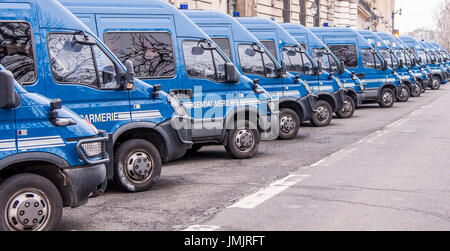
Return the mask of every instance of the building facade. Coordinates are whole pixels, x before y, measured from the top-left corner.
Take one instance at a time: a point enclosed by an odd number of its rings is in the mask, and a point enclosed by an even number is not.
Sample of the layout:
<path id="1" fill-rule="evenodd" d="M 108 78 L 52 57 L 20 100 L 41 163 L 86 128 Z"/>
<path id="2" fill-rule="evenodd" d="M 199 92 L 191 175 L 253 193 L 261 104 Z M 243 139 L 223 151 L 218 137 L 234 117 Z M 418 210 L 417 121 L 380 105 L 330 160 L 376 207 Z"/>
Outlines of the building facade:
<path id="1" fill-rule="evenodd" d="M 395 6 L 395 0 L 167 0 L 171 3 L 178 7 L 182 4 L 187 4 L 189 9 L 219 10 L 229 14 L 250 17 L 254 16 L 271 18 L 278 22 L 285 22 L 300 23 L 308 27 L 315 26 L 348 27 L 359 29 L 368 29 L 386 32 L 392 32 L 392 16 Z"/>

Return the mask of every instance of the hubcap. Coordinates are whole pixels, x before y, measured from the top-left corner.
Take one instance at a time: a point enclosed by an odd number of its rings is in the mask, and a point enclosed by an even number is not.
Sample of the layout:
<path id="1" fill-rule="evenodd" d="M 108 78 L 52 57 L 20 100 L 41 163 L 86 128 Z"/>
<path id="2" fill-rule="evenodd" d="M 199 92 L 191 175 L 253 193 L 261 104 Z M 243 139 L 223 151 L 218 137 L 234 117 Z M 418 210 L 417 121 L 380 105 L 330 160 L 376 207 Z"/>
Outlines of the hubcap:
<path id="1" fill-rule="evenodd" d="M 384 93 L 383 98 L 384 105 L 385 104 L 389 104 L 393 101 L 393 97 L 391 93 L 388 92 Z"/>
<path id="2" fill-rule="evenodd" d="M 345 114 L 349 114 L 352 110 L 352 106 L 350 102 L 347 100 L 345 101 L 344 102 L 342 106 L 341 111 L 341 112 Z"/>
<path id="3" fill-rule="evenodd" d="M 420 85 L 415 85 L 413 89 L 413 91 L 415 95 L 416 96 L 420 94 L 421 90 L 422 89 Z"/>
<path id="4" fill-rule="evenodd" d="M 287 134 L 292 133 L 295 127 L 295 122 L 291 115 L 283 115 L 280 120 L 280 129 L 283 133 Z"/>
<path id="5" fill-rule="evenodd" d="M 402 88 L 401 95 L 400 93 L 400 98 L 401 100 L 405 100 L 407 96 L 408 93 L 406 92 L 408 92 L 406 88 Z"/>
<path id="6" fill-rule="evenodd" d="M 437 79 L 433 79 L 433 87 L 437 88 L 439 85 L 439 81 Z"/>
<path id="7" fill-rule="evenodd" d="M 152 171 L 153 167 L 153 160 L 149 155 L 144 152 L 139 151 L 131 154 L 130 155 L 127 159 L 127 171 L 126 173 L 129 179 L 130 179 L 137 183 L 142 183 L 147 181 L 151 176 Z"/>
<path id="8" fill-rule="evenodd" d="M 327 107 L 323 105 L 317 108 L 317 118 L 319 121 L 323 121 L 327 120 L 329 116 L 329 112 Z"/>
<path id="9" fill-rule="evenodd" d="M 235 135 L 235 143 L 237 148 L 242 152 L 247 152 L 251 150 L 252 149 L 255 142 L 254 141 L 254 136 L 252 131 L 246 128 L 242 129 L 239 129 Z"/>
<path id="10" fill-rule="evenodd" d="M 46 225 L 48 221 L 48 217 L 50 213 L 50 209 L 48 200 L 41 192 L 35 191 L 22 191 L 17 194 L 12 198 L 8 204 L 7 209 L 7 215 L 6 215 L 9 225 L 12 230 L 23 231 L 25 230 L 30 231 L 34 231 L 42 229 Z"/>

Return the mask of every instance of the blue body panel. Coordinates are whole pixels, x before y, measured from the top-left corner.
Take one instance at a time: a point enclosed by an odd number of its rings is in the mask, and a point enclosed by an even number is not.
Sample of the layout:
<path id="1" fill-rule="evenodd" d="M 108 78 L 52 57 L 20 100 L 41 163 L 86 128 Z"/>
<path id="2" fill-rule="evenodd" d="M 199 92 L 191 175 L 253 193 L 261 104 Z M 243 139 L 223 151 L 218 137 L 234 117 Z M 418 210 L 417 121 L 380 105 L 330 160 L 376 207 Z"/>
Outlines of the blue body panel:
<path id="1" fill-rule="evenodd" d="M 249 46 L 254 45 L 263 49 L 263 54 L 267 55 L 267 60 L 271 61 L 272 66 L 279 69 L 281 65 L 260 42 L 256 37 L 246 30 L 246 28 L 229 15 L 216 11 L 201 11 L 189 10 L 183 12 L 207 34 L 213 39 L 226 39 L 229 49 L 229 56 L 241 73 L 253 80 L 258 79 L 261 86 L 271 94 L 280 99 L 280 106 L 287 100 L 300 103 L 303 109 L 301 121 L 311 120 L 313 113 L 310 101 L 304 101 L 312 98 L 303 81 L 297 82 L 294 75 L 288 73 L 283 77 L 269 77 L 249 71 L 244 73 L 239 51 L 239 46 Z"/>
<path id="2" fill-rule="evenodd" d="M 142 127 L 147 128 L 156 128 L 164 139 L 166 149 L 159 149 L 164 160 L 166 161 L 181 157 L 188 146 L 175 133 L 158 127 L 163 123 L 170 120 L 174 114 L 174 108 L 169 104 L 166 92 L 160 91 L 157 96 L 152 96 L 155 92 L 152 85 L 134 78 L 134 88 L 127 90 L 119 85 L 119 78 L 125 74 L 126 68 L 89 28 L 96 29 L 93 21 L 87 26 L 56 0 L 15 0 L 8 3 L 0 3 L 0 19 L 4 22 L 24 22 L 30 25 L 33 37 L 33 45 L 37 75 L 36 80 L 31 83 L 24 84 L 25 90 L 43 95 L 50 98 L 60 98 L 66 106 L 90 122 L 98 128 L 107 131 L 112 142 L 130 128 Z M 93 61 L 97 73 L 95 82 L 82 81 L 78 82 L 58 81 L 54 71 L 64 72 L 60 76 L 72 75 L 76 77 L 81 74 L 73 74 L 78 68 L 70 68 L 72 64 L 82 66 L 82 59 L 89 63 L 89 59 Z M 87 35 L 95 44 L 86 45 L 79 51 L 67 47 L 68 43 L 57 37 L 70 37 L 76 34 Z M 99 81 L 105 77 L 98 72 L 106 73 L 107 66 L 115 75 L 111 81 L 112 87 L 101 87 Z M 79 55 L 86 50 L 91 50 L 92 54 L 86 60 Z M 67 61 L 60 63 L 58 56 Z M 100 66 L 105 67 L 99 70 Z"/>
<path id="3" fill-rule="evenodd" d="M 300 46 L 298 42 L 284 29 L 280 25 L 269 19 L 263 18 L 235 18 L 240 23 L 249 31 L 261 42 L 265 41 L 273 44 L 274 50 L 270 52 L 278 61 L 280 65 L 289 59 L 284 58 L 283 51 L 283 47 L 287 46 L 292 47 Z M 300 78 L 308 83 L 313 91 L 314 94 L 318 95 L 320 100 L 322 95 L 330 97 L 334 100 L 332 104 L 335 112 L 342 106 L 342 99 L 341 94 L 345 96 L 345 92 L 341 83 L 333 77 L 326 70 L 318 74 L 312 73 L 308 74 L 298 71 L 297 72 L 291 71 L 291 74 L 300 76 Z M 316 61 L 312 59 L 309 53 L 305 53 L 306 60 L 310 61 L 313 67 L 317 67 Z"/>
<path id="4" fill-rule="evenodd" d="M 190 97 L 184 96 L 181 100 L 194 120 L 193 141 L 199 143 L 217 142 L 222 143 L 225 133 L 223 126 L 225 120 L 233 114 L 236 110 L 250 107 L 267 116 L 267 110 L 262 101 L 271 98 L 267 95 L 254 93 L 252 80 L 240 74 L 240 81 L 236 85 L 205 78 L 195 78 L 190 76 L 187 71 L 183 43 L 190 41 L 206 41 L 211 44 L 215 45 L 208 35 L 204 32 L 180 11 L 167 2 L 159 0 L 155 1 L 137 0 L 127 1 L 113 0 L 115 1 L 64 0 L 59 1 L 68 8 L 75 15 L 85 21 L 88 26 L 107 44 L 105 37 L 111 34 L 152 33 L 160 32 L 170 35 L 170 43 L 175 66 L 174 73 L 167 77 L 157 77 L 141 78 L 142 81 L 150 85 L 161 84 L 163 91 L 172 92 L 179 94 L 192 93 Z M 226 62 L 230 62 L 219 47 L 218 52 Z M 115 47 L 125 48 L 133 45 L 128 44 L 113 45 Z M 204 128 L 218 128 L 208 130 Z M 131 60 L 137 61 L 131 56 Z"/>
<path id="5" fill-rule="evenodd" d="M 322 60 L 325 69 L 333 73 L 333 76 L 337 77 L 344 86 L 346 88 L 350 91 L 353 90 L 354 95 L 357 97 L 357 104 L 361 104 L 364 99 L 364 87 L 359 79 L 349 71 L 345 69 L 344 73 L 340 73 L 337 69 L 332 68 L 330 61 L 334 60 L 335 61 L 340 63 L 338 58 L 334 54 L 322 41 L 307 28 L 299 24 L 289 23 L 282 23 L 281 26 L 299 43 L 305 48 L 314 59 L 318 60 Z M 313 50 L 326 50 L 329 54 L 331 58 L 322 59 L 324 58 L 315 57 Z M 328 65 L 328 69 L 326 64 L 324 64 L 326 61 Z"/>
<path id="6" fill-rule="evenodd" d="M 365 84 L 365 96 L 366 100 L 374 100 L 379 101 L 380 94 L 383 87 L 388 86 L 392 86 L 396 91 L 396 96 L 400 95 L 401 85 L 398 76 L 393 75 L 393 70 L 389 67 L 385 70 L 366 67 L 363 65 L 361 51 L 362 49 L 367 50 L 373 49 L 366 39 L 357 32 L 349 28 L 316 28 L 309 28 L 323 43 L 333 50 L 332 46 L 348 46 L 356 47 L 356 59 L 355 55 L 351 55 L 351 59 L 356 61 L 354 66 L 345 66 L 350 71 L 355 72 L 360 80 Z M 382 61 L 381 56 L 377 54 L 377 61 Z M 334 50 L 333 52 L 339 57 L 339 56 Z M 345 58 L 338 58 L 344 61 Z"/>

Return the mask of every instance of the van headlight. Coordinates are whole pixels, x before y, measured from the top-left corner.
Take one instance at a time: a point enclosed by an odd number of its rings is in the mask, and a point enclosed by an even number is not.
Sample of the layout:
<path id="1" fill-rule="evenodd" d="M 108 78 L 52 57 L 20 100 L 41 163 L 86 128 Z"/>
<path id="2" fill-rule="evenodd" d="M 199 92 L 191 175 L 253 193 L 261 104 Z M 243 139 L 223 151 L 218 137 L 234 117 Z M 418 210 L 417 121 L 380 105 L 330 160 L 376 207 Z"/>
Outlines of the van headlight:
<path id="1" fill-rule="evenodd" d="M 309 95 L 310 94 L 312 93 L 312 90 L 309 84 L 305 81 L 303 81 L 303 84 Z"/>
<path id="2" fill-rule="evenodd" d="M 174 110 L 177 115 L 183 116 L 187 116 L 187 113 L 183 106 L 179 101 L 177 97 L 176 97 L 174 93 L 170 93 L 167 97 L 168 100 L 170 104 Z"/>
<path id="3" fill-rule="evenodd" d="M 365 87 L 361 82 L 360 86 L 359 84 L 361 92 L 363 92 L 365 89 Z"/>
<path id="4" fill-rule="evenodd" d="M 273 112 L 277 110 L 277 105 L 275 101 L 267 101 L 267 105 L 270 112 Z"/>
<path id="5" fill-rule="evenodd" d="M 100 155 L 103 153 L 102 142 L 93 142 L 89 143 L 85 143 L 81 144 L 81 146 L 84 152 L 88 158 L 95 157 Z"/>
<path id="6" fill-rule="evenodd" d="M 340 80 L 339 79 L 339 78 L 334 77 L 334 78 L 337 83 L 339 87 L 340 88 L 344 88 L 344 86 Z"/>

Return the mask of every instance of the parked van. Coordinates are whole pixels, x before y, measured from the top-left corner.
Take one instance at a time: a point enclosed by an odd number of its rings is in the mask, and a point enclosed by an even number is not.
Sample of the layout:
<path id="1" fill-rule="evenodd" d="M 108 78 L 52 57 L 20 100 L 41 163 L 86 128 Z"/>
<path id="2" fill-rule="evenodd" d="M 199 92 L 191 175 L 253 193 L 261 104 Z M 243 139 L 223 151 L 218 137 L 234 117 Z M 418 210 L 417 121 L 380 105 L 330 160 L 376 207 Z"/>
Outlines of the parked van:
<path id="1" fill-rule="evenodd" d="M 388 66 L 387 62 L 383 60 L 379 53 L 357 32 L 349 28 L 320 28 L 309 28 L 313 33 L 322 40 L 339 59 L 344 62 L 346 68 L 351 71 L 354 71 L 358 78 L 365 84 L 365 101 L 374 101 L 379 103 L 380 107 L 387 108 L 393 106 L 395 99 L 399 97 L 402 91 L 402 84 L 398 75 L 393 69 Z"/>
<path id="2" fill-rule="evenodd" d="M 356 75 L 345 69 L 344 63 L 338 59 L 330 49 L 315 35 L 307 28 L 299 24 L 289 23 L 282 23 L 281 25 L 317 62 L 321 62 L 325 70 L 326 70 L 340 81 L 347 90 L 347 95 L 353 99 L 353 102 L 357 107 L 361 105 L 364 99 L 364 86 L 360 80 L 356 76 Z M 349 103 L 344 102 L 343 109 L 347 109 Z"/>
<path id="3" fill-rule="evenodd" d="M 61 100 L 49 100 L 40 95 L 26 92 L 14 79 L 12 74 L 0 65 L 0 218 L 0 231 L 37 231 L 52 230 L 60 222 L 63 207 L 77 207 L 86 204 L 90 195 L 100 193 L 106 180 L 106 170 L 105 165 L 109 160 L 105 145 L 108 139 L 93 126 L 71 111 L 61 106 Z"/>
<path id="4" fill-rule="evenodd" d="M 163 92 L 160 85 L 150 85 L 135 78 L 132 63 L 127 61 L 126 68 L 87 27 L 56 0 L 22 0 L 13 2 L 0 2 L 0 36 L 2 43 L 0 61 L 28 91 L 41 94 L 50 98 L 61 98 L 65 105 L 100 129 L 107 131 L 110 145 L 107 150 L 112 160 L 107 167 L 107 176 L 114 179 L 123 190 L 133 192 L 146 190 L 156 183 L 161 173 L 161 162 L 176 159 L 184 155 L 186 150 L 192 144 L 189 129 L 181 128 L 175 130 L 172 125 L 172 120 L 190 122 L 191 118 L 187 114 L 176 98 Z"/>
<path id="5" fill-rule="evenodd" d="M 349 118 L 353 116 L 356 105 L 353 99 L 347 94 L 347 90 L 341 82 L 341 81 L 325 70 L 318 72 L 314 72 L 302 66 L 312 64 L 312 69 L 318 67 L 323 68 L 322 61 L 315 61 L 305 49 L 283 28 L 272 20 L 264 18 L 235 18 L 239 22 L 259 40 L 270 52 L 280 64 L 284 64 L 289 72 L 294 75 L 298 75 L 303 80 L 307 82 L 312 89 L 314 94 L 318 96 L 318 101 L 317 109 L 319 114 L 322 109 L 320 105 L 322 103 L 330 107 L 333 112 L 340 118 Z"/>
<path id="6" fill-rule="evenodd" d="M 435 46 L 432 42 L 426 41 L 422 42 L 424 43 L 425 47 L 429 50 L 430 54 L 434 56 L 437 60 L 440 65 L 441 65 L 444 77 L 445 78 L 444 83 L 445 85 L 448 81 L 448 70 L 447 65 L 445 61 L 445 59 L 441 53 L 439 48 Z"/>
<path id="7" fill-rule="evenodd" d="M 445 79 L 441 66 L 437 62 L 424 47 L 421 43 L 417 41 L 413 38 L 409 36 L 401 36 L 400 38 L 404 43 L 408 45 L 410 49 L 414 52 L 419 59 L 421 63 L 423 63 L 429 72 L 431 76 L 432 81 L 431 85 L 431 89 L 435 90 L 440 88 L 441 84 L 443 84 Z"/>
<path id="8" fill-rule="evenodd" d="M 415 82 L 415 77 L 409 73 L 407 69 L 404 65 L 404 60 L 399 60 L 394 52 L 389 46 L 389 44 L 386 44 L 376 33 L 369 30 L 358 30 L 358 34 L 359 33 L 365 38 L 372 47 L 376 49 L 381 56 L 396 73 L 397 73 L 403 84 L 401 93 L 397 99 L 400 102 L 406 102 L 409 98 L 409 97 L 414 95 L 417 96 L 421 93 L 421 89 Z"/>
<path id="9" fill-rule="evenodd" d="M 375 33 L 392 49 L 397 57 L 401 60 L 403 60 L 405 66 L 408 67 L 408 70 L 414 77 L 421 90 L 421 94 L 425 90 L 427 86 L 432 81 L 429 81 L 427 73 L 424 70 L 419 64 L 417 59 L 413 53 L 411 53 L 409 48 L 403 42 L 393 35 L 391 34 L 380 32 Z M 413 90 L 411 92 L 412 96 L 414 96 Z"/>
<path id="10" fill-rule="evenodd" d="M 448 52 L 439 44 L 435 42 L 429 42 L 430 45 L 434 47 L 437 52 L 441 57 L 442 58 L 442 62 L 445 66 L 446 67 L 446 71 L 447 75 L 450 73 L 450 56 Z M 447 76 L 447 78 L 448 80 L 449 76 Z"/>
<path id="11" fill-rule="evenodd" d="M 311 93 L 311 89 L 307 83 L 287 72 L 285 67 L 281 65 L 277 61 L 264 46 L 235 19 L 228 15 L 217 11 L 200 11 L 191 10 L 183 12 L 208 34 L 222 49 L 242 73 L 260 85 L 272 95 L 279 99 L 280 114 L 279 115 L 279 138 L 284 139 L 290 139 L 296 137 L 301 122 L 310 120 L 318 126 L 328 124 L 332 112 L 328 109 L 328 115 L 319 115 L 315 114 L 317 96 Z"/>

